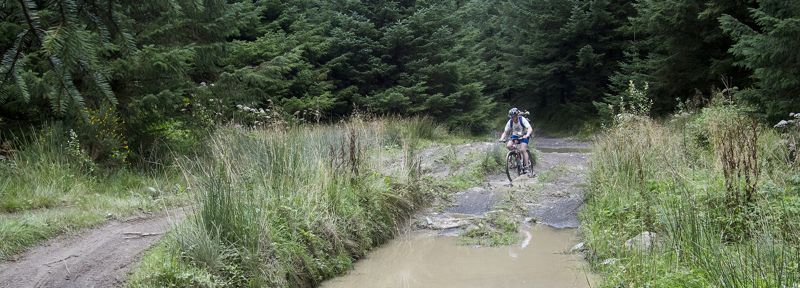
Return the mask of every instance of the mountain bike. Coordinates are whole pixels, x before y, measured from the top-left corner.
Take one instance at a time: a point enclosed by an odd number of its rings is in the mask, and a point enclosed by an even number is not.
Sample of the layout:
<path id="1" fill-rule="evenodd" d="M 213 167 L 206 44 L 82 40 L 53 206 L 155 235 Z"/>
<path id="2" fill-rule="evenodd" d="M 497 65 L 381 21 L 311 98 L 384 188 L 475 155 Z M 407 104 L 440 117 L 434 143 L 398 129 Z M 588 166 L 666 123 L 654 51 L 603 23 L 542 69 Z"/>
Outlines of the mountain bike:
<path id="1" fill-rule="evenodd" d="M 510 182 L 513 182 L 513 179 L 524 174 L 524 170 L 527 165 L 523 165 L 524 156 L 518 146 L 520 142 L 519 136 L 512 136 L 512 139 L 504 141 L 501 141 L 504 143 L 508 141 L 514 141 L 513 149 L 509 151 L 506 157 L 506 163 L 505 168 L 506 174 Z M 527 167 L 531 167 L 530 159 L 529 161 Z M 529 157 L 532 157 L 529 149 L 528 152 Z M 514 177 L 511 177 L 513 173 Z"/>

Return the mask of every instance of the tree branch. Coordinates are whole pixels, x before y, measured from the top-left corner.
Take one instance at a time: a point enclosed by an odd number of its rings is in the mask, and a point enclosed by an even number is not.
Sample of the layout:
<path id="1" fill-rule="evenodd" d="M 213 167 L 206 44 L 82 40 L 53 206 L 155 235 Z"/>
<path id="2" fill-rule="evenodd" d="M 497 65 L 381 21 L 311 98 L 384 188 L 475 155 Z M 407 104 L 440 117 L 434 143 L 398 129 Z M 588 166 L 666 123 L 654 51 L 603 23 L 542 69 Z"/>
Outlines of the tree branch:
<path id="1" fill-rule="evenodd" d="M 27 23 L 37 40 L 42 44 L 44 39 L 37 26 L 35 13 L 27 4 L 26 0 L 18 0 L 18 3 L 21 5 L 23 13 Z M 49 63 L 54 70 L 61 73 L 60 77 L 57 77 L 61 88 L 59 92 L 59 96 L 65 92 L 68 94 L 74 93 L 69 89 L 75 85 L 72 83 L 67 83 L 64 78 L 65 78 L 64 74 L 68 74 L 70 71 L 65 71 L 61 65 L 57 62 L 60 62 L 55 55 L 49 55 L 47 58 Z M 50 107 L 58 110 L 57 114 L 65 112 L 66 108 L 59 104 L 59 107 Z M 82 98 L 79 92 L 75 91 L 76 95 L 72 95 L 73 98 Z"/>
<path id="2" fill-rule="evenodd" d="M 11 49 L 15 49 L 16 51 L 8 70 L 5 74 L 3 78 L 0 82 L 0 86 L 2 86 L 11 76 L 19 59 L 22 54 L 22 50 L 20 46 L 21 45 L 22 37 L 24 37 L 24 33 L 23 35 L 20 35 L 15 44 Z M 4 57 L 5 59 L 5 54 Z"/>

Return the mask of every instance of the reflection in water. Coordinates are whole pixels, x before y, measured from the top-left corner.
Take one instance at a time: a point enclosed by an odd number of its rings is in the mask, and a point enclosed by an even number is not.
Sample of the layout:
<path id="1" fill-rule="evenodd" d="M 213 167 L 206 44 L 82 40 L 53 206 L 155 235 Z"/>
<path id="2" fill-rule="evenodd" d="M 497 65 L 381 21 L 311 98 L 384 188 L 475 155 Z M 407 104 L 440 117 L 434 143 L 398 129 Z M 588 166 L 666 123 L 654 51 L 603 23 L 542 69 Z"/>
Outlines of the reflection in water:
<path id="1" fill-rule="evenodd" d="M 543 226 L 537 226 L 528 231 L 528 235 L 522 234 L 523 243 L 508 247 L 475 247 L 459 245 L 455 237 L 440 237 L 419 233 L 406 234 L 375 250 L 364 259 L 358 262 L 349 274 L 323 283 L 322 287 L 328 288 L 347 287 L 516 287 L 589 287 L 588 267 L 579 255 L 572 255 L 564 253 L 575 243 L 576 229 L 558 230 Z"/>

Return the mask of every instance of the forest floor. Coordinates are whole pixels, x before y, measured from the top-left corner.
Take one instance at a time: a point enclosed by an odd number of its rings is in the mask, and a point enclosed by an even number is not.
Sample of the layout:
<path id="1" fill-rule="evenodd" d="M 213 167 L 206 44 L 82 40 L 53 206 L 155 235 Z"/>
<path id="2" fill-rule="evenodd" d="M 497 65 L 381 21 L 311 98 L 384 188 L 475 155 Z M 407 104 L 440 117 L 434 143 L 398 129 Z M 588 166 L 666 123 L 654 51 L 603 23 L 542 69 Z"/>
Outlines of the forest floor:
<path id="1" fill-rule="evenodd" d="M 582 203 L 586 178 L 589 143 L 560 138 L 537 137 L 535 147 L 539 150 L 536 177 L 520 176 L 510 184 L 505 175 L 494 172 L 483 181 L 465 181 L 482 184 L 443 197 L 428 209 L 418 212 L 412 221 L 411 230 L 428 232 L 434 236 L 459 236 L 462 244 L 476 244 L 472 246 L 518 246 L 522 249 L 542 238 L 552 238 L 551 245 L 538 252 L 553 254 L 566 251 L 577 241 L 575 229 L 557 230 L 563 228 L 574 228 L 578 226 L 577 212 Z M 179 208 L 156 214 L 139 216 L 125 220 L 112 220 L 99 227 L 57 237 L 27 251 L 0 265 L 0 287 L 102 287 L 121 286 L 146 249 L 152 246 L 175 223 L 185 218 L 185 209 Z M 474 166 L 478 154 L 493 150 L 499 153 L 498 143 L 478 142 L 456 145 L 434 145 L 424 150 L 421 155 L 423 172 L 430 177 L 441 180 L 457 174 L 465 174 L 467 167 Z M 563 267 L 554 267 L 565 271 L 572 284 L 577 282 L 587 283 L 585 275 L 578 273 L 584 267 L 571 256 Z M 504 234 L 501 219 L 509 218 L 514 232 Z M 352 275 L 359 275 L 359 267 L 371 264 L 369 255 L 366 260 L 358 263 Z M 497 275 L 484 275 L 484 279 L 497 281 Z M 337 277 L 332 283 L 352 283 Z M 536 228 L 537 223 L 559 229 Z M 506 269 L 511 272 L 526 274 L 523 270 Z M 555 261 L 549 258 L 535 261 Z"/>

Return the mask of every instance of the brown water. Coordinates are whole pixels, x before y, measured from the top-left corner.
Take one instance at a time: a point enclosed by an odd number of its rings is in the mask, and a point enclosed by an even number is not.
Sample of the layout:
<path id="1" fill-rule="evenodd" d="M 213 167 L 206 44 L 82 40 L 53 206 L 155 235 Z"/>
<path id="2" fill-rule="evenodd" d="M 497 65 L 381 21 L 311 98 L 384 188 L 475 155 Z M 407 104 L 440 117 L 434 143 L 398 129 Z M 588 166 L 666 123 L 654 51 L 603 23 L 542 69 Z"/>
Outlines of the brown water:
<path id="1" fill-rule="evenodd" d="M 351 287 L 517 287 L 590 287 L 590 277 L 587 266 L 580 256 L 565 253 L 576 243 L 576 230 L 572 229 L 559 230 L 543 226 L 537 226 L 523 232 L 523 242 L 514 246 L 498 247 L 475 247 L 459 245 L 456 238 L 435 236 L 421 232 L 408 233 L 373 251 L 364 259 L 356 263 L 354 269 L 348 274 L 323 283 L 324 288 Z"/>
<path id="2" fill-rule="evenodd" d="M 592 151 L 593 150 L 589 147 L 536 147 L 536 149 L 543 153 L 591 153 Z"/>

